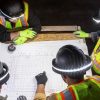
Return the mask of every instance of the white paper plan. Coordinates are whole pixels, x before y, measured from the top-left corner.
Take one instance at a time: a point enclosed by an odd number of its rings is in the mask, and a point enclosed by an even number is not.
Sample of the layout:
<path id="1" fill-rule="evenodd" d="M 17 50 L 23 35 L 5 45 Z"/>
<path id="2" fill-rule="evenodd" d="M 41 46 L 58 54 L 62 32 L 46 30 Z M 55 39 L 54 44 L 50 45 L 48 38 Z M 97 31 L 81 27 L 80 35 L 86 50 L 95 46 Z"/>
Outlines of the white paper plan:
<path id="1" fill-rule="evenodd" d="M 16 50 L 13 52 L 12 53 L 7 50 L 8 46 L 8 44 L 6 44 L 0 43 L 0 61 L 5 62 L 9 67 L 10 78 L 8 82 L 7 81 L 7 86 L 4 85 L 3 88 L 1 95 L 8 95 L 8 99 L 6 100 L 17 100 L 17 97 L 20 95 L 24 95 L 26 96 L 28 100 L 33 100 L 34 94 L 36 90 L 36 84 L 35 75 L 36 75 L 44 71 L 46 71 L 47 77 L 48 77 L 48 81 L 46 85 L 46 91 L 47 95 L 52 93 L 54 92 L 58 92 L 63 90 L 67 88 L 67 86 L 63 81 L 60 75 L 57 74 L 52 71 L 52 59 L 56 57 L 57 52 L 59 49 L 61 47 L 65 45 L 70 44 L 77 46 L 85 52 L 85 54 L 88 54 L 86 45 L 82 39 L 78 39 L 80 40 L 73 40 L 55 41 L 50 41 L 36 42 L 32 42 L 17 46 L 16 45 Z M 88 72 L 89 74 L 91 73 L 89 72 Z"/>

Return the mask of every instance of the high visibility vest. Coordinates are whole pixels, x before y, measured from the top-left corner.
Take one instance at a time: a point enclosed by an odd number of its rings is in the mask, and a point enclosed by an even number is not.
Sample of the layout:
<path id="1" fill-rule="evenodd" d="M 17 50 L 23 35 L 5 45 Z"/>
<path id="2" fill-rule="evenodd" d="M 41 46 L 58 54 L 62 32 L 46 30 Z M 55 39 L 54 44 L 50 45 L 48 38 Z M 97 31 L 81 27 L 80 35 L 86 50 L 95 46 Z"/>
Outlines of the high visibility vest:
<path id="1" fill-rule="evenodd" d="M 96 45 L 92 54 L 93 66 L 93 68 L 92 68 L 95 72 L 96 73 L 100 75 L 100 37 Z"/>
<path id="2" fill-rule="evenodd" d="M 71 85 L 65 90 L 59 93 L 55 93 L 48 98 L 51 98 L 46 100 L 66 100 L 70 98 L 70 100 L 100 100 L 100 76 L 93 76 L 79 83 L 72 85 Z"/>
<path id="3" fill-rule="evenodd" d="M 100 100 L 100 76 L 96 76 L 92 77 L 88 79 L 83 82 L 73 85 L 69 86 L 68 89 L 72 95 L 73 99 L 74 100 Z"/>
<path id="4" fill-rule="evenodd" d="M 28 21 L 27 23 L 28 17 L 28 11 L 29 13 L 28 8 L 28 3 L 24 2 L 25 10 L 24 14 L 24 18 L 19 18 L 15 24 L 15 28 L 18 28 L 24 26 L 28 26 Z M 3 16 L 0 16 L 0 24 L 1 24 L 7 28 L 8 29 L 13 29 L 12 25 L 10 24 L 12 23 L 6 20 L 5 19 Z"/>

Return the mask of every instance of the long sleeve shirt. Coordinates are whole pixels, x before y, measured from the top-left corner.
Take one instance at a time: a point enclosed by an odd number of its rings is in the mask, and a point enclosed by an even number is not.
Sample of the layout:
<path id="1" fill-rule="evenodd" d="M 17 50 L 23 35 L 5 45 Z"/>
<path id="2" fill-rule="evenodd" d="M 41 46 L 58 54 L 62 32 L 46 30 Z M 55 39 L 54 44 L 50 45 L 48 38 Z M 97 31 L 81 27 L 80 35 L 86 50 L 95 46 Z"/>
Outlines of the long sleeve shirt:
<path id="1" fill-rule="evenodd" d="M 86 38 L 86 42 L 88 49 L 89 55 L 91 55 L 96 44 L 98 40 L 98 37 L 100 37 L 100 31 L 95 31 L 97 32 L 91 32 L 90 35 L 91 33 L 91 38 Z"/>

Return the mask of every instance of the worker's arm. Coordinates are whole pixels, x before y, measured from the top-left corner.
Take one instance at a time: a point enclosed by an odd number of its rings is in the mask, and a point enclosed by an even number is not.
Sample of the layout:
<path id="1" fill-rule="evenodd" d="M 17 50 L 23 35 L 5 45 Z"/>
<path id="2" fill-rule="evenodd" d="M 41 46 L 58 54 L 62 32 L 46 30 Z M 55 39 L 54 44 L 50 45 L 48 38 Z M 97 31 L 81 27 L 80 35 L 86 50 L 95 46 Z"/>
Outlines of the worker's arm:
<path id="1" fill-rule="evenodd" d="M 6 27 L 0 24 L 0 42 L 5 42 L 10 41 L 14 39 L 19 36 L 19 33 L 21 32 L 14 32 L 12 33 L 7 30 L 9 29 L 4 28 Z"/>
<path id="2" fill-rule="evenodd" d="M 11 38 L 13 41 L 14 39 L 14 43 L 18 45 L 21 44 L 25 43 L 27 40 L 34 38 L 37 34 L 37 33 L 41 31 L 41 26 L 39 18 L 35 15 L 33 9 L 31 9 L 30 5 L 29 8 L 29 13 L 28 20 L 29 28 L 24 30 L 18 31 L 17 34 L 13 33 L 15 34 L 10 34 L 12 35 Z"/>
<path id="3" fill-rule="evenodd" d="M 17 34 L 12 34 L 12 37 L 14 41 L 14 43 L 18 45 L 21 44 L 25 43 L 27 40 L 34 38 L 37 33 L 41 31 L 41 26 L 39 18 L 38 18 L 34 12 L 33 8 L 31 8 L 30 4 L 29 7 L 29 11 L 28 20 L 29 28 L 24 30 L 22 30 L 18 32 L 16 37 L 14 39 L 13 37 Z M 23 27 L 22 26 L 22 28 L 23 28 Z M 19 37 L 18 38 L 18 36 L 19 36 Z"/>
<path id="4" fill-rule="evenodd" d="M 36 86 L 38 87 L 37 88 L 36 93 L 34 99 L 35 100 L 56 100 L 56 94 L 51 94 L 50 96 L 46 97 L 45 90 L 45 85 L 41 84 Z"/>
<path id="5" fill-rule="evenodd" d="M 35 77 L 37 81 L 37 88 L 36 93 L 34 99 L 35 100 L 46 100 L 45 89 L 45 85 L 47 81 L 47 77 L 45 72 L 44 72 L 42 73 L 41 73 L 36 76 Z"/>
<path id="6" fill-rule="evenodd" d="M 79 31 L 74 32 L 74 34 L 76 37 L 83 38 L 91 38 L 93 42 L 95 42 L 99 39 L 97 38 L 100 37 L 100 31 L 99 31 L 88 33 L 81 30 Z"/>
<path id="7" fill-rule="evenodd" d="M 35 100 L 46 100 L 45 89 L 45 85 L 44 84 L 41 84 L 37 85 L 37 87 L 36 93 L 34 99 Z"/>
<path id="8" fill-rule="evenodd" d="M 39 19 L 36 15 L 35 12 L 31 6 L 29 4 L 29 15 L 28 19 L 29 27 L 30 27 L 35 31 L 38 33 L 41 31 L 41 24 Z"/>
<path id="9" fill-rule="evenodd" d="M 87 41 L 86 42 L 88 49 L 89 55 L 91 55 L 95 46 L 97 42 L 99 37 L 100 37 L 100 31 L 88 33 L 81 30 L 79 31 L 74 32 L 74 35 L 79 38 L 83 38 Z"/>
<path id="10" fill-rule="evenodd" d="M 67 100 L 73 100 L 73 99 L 72 95 L 68 89 L 66 89 L 63 91 L 59 93 L 54 93 L 47 97 L 46 98 L 45 89 L 45 85 L 47 81 L 47 77 L 45 73 L 46 72 L 42 73 L 41 73 L 35 77 L 37 81 L 37 88 L 36 93 L 34 99 L 35 100 L 64 100 L 62 99 Z"/>
<path id="11" fill-rule="evenodd" d="M 0 23 L 0 42 L 4 42 L 9 41 L 11 40 L 10 36 L 10 32 L 8 32 L 6 28 L 2 25 Z"/>

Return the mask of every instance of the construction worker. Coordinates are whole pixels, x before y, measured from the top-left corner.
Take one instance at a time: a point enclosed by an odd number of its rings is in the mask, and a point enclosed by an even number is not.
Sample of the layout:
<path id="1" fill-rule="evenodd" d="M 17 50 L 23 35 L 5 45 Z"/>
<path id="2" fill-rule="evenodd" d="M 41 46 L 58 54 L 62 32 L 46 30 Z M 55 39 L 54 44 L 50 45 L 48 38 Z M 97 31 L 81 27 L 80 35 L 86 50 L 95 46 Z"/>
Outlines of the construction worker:
<path id="1" fill-rule="evenodd" d="M 81 31 L 78 31 L 74 32 L 75 35 L 80 38 L 91 38 L 96 44 L 92 53 L 91 56 L 93 63 L 92 71 L 93 75 L 99 75 L 100 77 L 100 37 L 99 39 L 100 35 L 100 31 L 95 32 L 91 32 L 90 34 L 80 30 Z"/>
<path id="2" fill-rule="evenodd" d="M 84 75 L 86 74 L 86 71 L 90 69 L 92 65 L 92 62 L 89 56 L 85 55 L 82 50 L 72 45 L 68 45 L 61 47 L 58 52 L 56 58 L 52 60 L 52 62 L 53 68 L 52 66 L 53 71 L 61 75 L 64 82 L 68 84 L 68 88 L 63 91 L 59 93 L 54 93 L 47 97 L 46 98 L 45 91 L 45 85 L 48 79 L 45 72 L 41 73 L 35 77 L 37 81 L 37 87 L 36 94 L 34 98 L 34 100 L 99 100 L 100 98 L 100 76 L 97 76 L 89 77 L 86 79 L 84 79 Z M 54 83 L 49 83 L 52 84 L 56 84 Z M 53 79 L 53 76 L 52 77 Z"/>
<path id="3" fill-rule="evenodd" d="M 1 0 L 0 3 L 0 40 L 1 42 L 12 41 L 16 44 L 21 44 L 25 43 L 28 39 L 31 39 L 35 37 L 38 32 L 40 32 L 41 28 L 40 20 L 38 18 L 34 13 L 33 8 L 30 8 L 32 7 L 28 4 L 29 3 L 22 0 Z"/>

